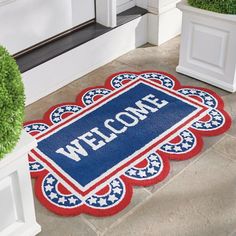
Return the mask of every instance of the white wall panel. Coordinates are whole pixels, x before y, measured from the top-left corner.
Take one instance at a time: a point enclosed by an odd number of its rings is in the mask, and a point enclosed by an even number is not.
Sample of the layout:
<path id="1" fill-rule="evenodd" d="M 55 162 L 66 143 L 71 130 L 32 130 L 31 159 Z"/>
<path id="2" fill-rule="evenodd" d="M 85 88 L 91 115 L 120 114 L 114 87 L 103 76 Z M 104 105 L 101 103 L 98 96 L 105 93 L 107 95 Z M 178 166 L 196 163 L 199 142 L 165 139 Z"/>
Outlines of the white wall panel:
<path id="1" fill-rule="evenodd" d="M 147 41 L 147 14 L 132 21 L 114 29 L 82 45 L 36 67 L 23 73 L 23 80 L 25 85 L 26 99 L 26 103 L 27 105 L 49 94 L 95 69 L 111 61 L 133 49 L 146 43 Z"/>
<path id="2" fill-rule="evenodd" d="M 117 2 L 117 14 L 118 14 L 130 8 L 134 7 L 136 3 L 135 0 L 116 0 Z"/>
<path id="3" fill-rule="evenodd" d="M 14 1 L 10 0 L 0 3 L 0 44 L 5 46 L 13 54 L 18 52 L 55 35 L 75 26 L 94 18 L 95 16 L 94 0 L 52 0 L 48 1 L 42 0 L 16 0 Z"/>

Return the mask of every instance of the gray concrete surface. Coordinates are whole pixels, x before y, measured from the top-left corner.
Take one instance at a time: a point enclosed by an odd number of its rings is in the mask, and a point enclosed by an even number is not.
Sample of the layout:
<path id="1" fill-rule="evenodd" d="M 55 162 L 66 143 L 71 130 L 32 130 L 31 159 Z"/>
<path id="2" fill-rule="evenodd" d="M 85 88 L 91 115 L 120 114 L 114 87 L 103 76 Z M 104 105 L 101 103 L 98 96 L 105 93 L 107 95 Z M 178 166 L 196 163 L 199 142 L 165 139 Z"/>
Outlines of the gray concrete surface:
<path id="1" fill-rule="evenodd" d="M 35 199 L 37 220 L 42 227 L 41 236 L 53 235 L 62 236 L 104 235 L 109 236 L 117 235 L 122 236 L 142 235 L 159 236 L 178 235 L 195 236 L 211 236 L 236 235 L 236 110 L 236 95 L 224 91 L 175 72 L 178 63 L 179 41 L 179 36 L 159 47 L 147 45 L 132 51 L 81 78 L 26 108 L 26 120 L 40 119 L 50 106 L 63 102 L 73 102 L 80 91 L 90 86 L 103 85 L 108 75 L 121 71 L 131 71 L 154 70 L 166 71 L 176 76 L 183 85 L 195 85 L 210 88 L 224 98 L 226 110 L 231 114 L 233 121 L 233 126 L 227 133 L 219 136 L 204 138 L 204 149 L 198 156 L 186 161 L 171 161 L 171 170 L 169 175 L 163 182 L 147 188 L 139 187 L 135 188 L 132 202 L 126 209 L 114 216 L 97 218 L 83 214 L 75 217 L 60 217 L 50 212 Z"/>

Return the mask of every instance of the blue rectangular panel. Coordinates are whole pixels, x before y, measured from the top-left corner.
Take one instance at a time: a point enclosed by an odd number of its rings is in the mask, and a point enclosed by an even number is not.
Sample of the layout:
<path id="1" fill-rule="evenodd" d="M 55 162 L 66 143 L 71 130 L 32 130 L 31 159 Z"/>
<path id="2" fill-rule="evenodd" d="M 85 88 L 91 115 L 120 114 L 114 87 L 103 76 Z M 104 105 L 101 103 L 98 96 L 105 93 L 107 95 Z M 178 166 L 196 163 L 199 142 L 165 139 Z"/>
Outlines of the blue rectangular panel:
<path id="1" fill-rule="evenodd" d="M 67 126 L 38 143 L 38 149 L 46 155 L 70 176 L 82 186 L 85 186 L 134 153 L 139 150 L 179 122 L 198 108 L 185 102 L 158 89 L 143 83 L 139 83 L 126 92 L 119 95 L 95 110 L 87 114 L 83 118 L 78 118 L 71 124 Z M 135 103 L 151 93 L 160 100 L 164 100 L 169 103 L 155 112 L 147 114 L 147 118 L 141 121 L 136 125 L 128 128 L 123 134 L 117 134 L 117 138 L 95 151 L 88 144 L 81 140 L 80 143 L 89 155 L 82 157 L 80 161 L 75 161 L 55 151 L 61 148 L 65 148 L 70 142 L 97 126 L 101 132 L 107 135 L 111 133 L 108 129 L 104 127 L 104 122 L 108 119 L 114 119 L 117 114 L 124 111 L 128 107 L 135 107 Z M 121 128 L 121 124 L 115 121 L 114 126 Z M 103 140 L 98 135 L 94 134 L 94 138 L 98 140 Z"/>

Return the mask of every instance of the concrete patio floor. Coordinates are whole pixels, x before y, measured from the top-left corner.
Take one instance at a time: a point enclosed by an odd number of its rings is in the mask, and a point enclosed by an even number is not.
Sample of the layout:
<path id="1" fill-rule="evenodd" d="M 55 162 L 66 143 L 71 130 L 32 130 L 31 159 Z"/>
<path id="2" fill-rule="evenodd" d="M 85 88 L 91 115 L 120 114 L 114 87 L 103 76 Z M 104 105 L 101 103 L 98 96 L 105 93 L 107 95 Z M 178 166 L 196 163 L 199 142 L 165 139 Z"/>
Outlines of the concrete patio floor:
<path id="1" fill-rule="evenodd" d="M 171 161 L 171 168 L 169 176 L 162 183 L 149 187 L 136 187 L 130 205 L 117 215 L 110 217 L 95 217 L 83 214 L 75 217 L 61 217 L 50 212 L 35 199 L 37 221 L 42 227 L 42 232 L 38 235 L 77 236 L 88 236 L 99 235 L 112 236 L 153 235 L 157 236 L 162 235 L 167 236 L 172 235 L 205 236 L 210 235 L 215 236 L 236 235 L 236 94 L 229 93 L 175 72 L 178 63 L 179 41 L 179 36 L 159 47 L 147 45 L 132 51 L 81 78 L 26 108 L 26 121 L 42 118 L 43 114 L 53 105 L 63 102 L 74 102 L 77 94 L 85 88 L 92 86 L 103 85 L 106 79 L 110 74 L 121 71 L 132 71 L 155 70 L 165 71 L 174 75 L 184 85 L 191 85 L 209 88 L 218 93 L 224 99 L 226 109 L 231 115 L 233 119 L 233 125 L 227 133 L 219 136 L 204 138 L 204 148 L 198 156 L 186 161 Z"/>

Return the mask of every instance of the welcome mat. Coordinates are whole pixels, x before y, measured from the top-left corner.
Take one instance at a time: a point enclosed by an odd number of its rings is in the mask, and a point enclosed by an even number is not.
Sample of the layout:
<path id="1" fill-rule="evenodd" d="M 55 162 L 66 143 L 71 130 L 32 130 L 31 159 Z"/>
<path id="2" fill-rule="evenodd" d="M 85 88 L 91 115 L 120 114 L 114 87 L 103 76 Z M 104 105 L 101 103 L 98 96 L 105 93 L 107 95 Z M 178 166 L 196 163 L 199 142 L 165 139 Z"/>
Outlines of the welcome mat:
<path id="1" fill-rule="evenodd" d="M 114 74 L 107 79 L 105 86 L 89 88 L 80 93 L 75 103 L 65 103 L 54 106 L 45 114 L 44 119 L 28 122 L 24 126 L 26 131 L 35 137 L 39 146 L 30 152 L 29 161 L 30 170 L 32 177 L 36 178 L 35 185 L 36 196 L 42 204 L 55 213 L 62 215 L 76 215 L 83 213 L 99 216 L 111 215 L 120 211 L 128 205 L 132 197 L 133 185 L 146 186 L 155 184 L 163 180 L 169 173 L 169 160 L 184 160 L 190 158 L 199 153 L 203 145 L 202 136 L 218 135 L 228 130 L 232 122 L 229 116 L 223 109 L 223 101 L 217 94 L 207 89 L 181 86 L 179 82 L 173 76 L 163 72 L 153 71 L 146 71 L 141 73 L 127 72 L 122 72 Z"/>

